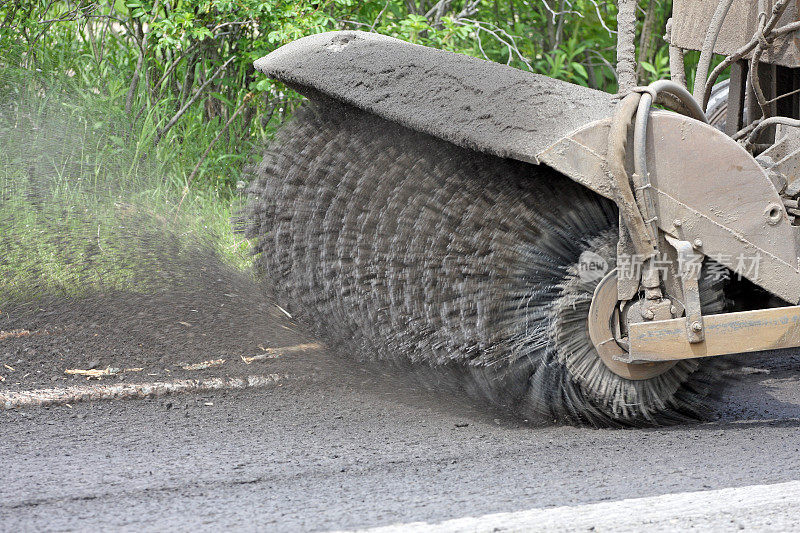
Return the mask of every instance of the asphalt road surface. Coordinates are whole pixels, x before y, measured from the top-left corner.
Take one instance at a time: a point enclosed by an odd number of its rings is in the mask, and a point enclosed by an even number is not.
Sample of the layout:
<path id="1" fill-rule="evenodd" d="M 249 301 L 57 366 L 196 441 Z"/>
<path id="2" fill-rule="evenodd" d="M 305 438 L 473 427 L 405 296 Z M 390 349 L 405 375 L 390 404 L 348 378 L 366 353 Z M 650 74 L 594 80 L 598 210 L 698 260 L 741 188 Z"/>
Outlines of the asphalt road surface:
<path id="1" fill-rule="evenodd" d="M 530 427 L 483 407 L 433 381 L 421 387 L 416 375 L 356 364 L 321 349 L 294 351 L 230 369 L 239 373 L 277 373 L 282 379 L 264 388 L 175 395 L 152 399 L 103 401 L 0 411 L 0 531 L 121 529 L 138 531 L 216 529 L 295 531 L 381 528 L 425 531 L 567 529 L 623 530 L 688 528 L 711 529 L 755 528 L 781 530 L 796 528 L 800 513 L 800 362 L 799 356 L 751 356 L 737 383 L 721 400 L 716 422 L 662 429 L 608 430 L 552 426 Z M 64 377 L 63 370 L 43 367 L 30 387 L 60 387 L 85 384 L 85 378 Z M 23 391 L 27 384 L 8 370 L 5 386 Z M 158 364 L 185 358 L 167 345 Z M 310 341 L 300 333 L 282 337 L 279 346 Z M 289 329 L 274 314 L 272 335 Z M 133 371 L 127 379 L 164 379 Z M 27 348 L 21 344 L 5 355 L 14 358 Z"/>

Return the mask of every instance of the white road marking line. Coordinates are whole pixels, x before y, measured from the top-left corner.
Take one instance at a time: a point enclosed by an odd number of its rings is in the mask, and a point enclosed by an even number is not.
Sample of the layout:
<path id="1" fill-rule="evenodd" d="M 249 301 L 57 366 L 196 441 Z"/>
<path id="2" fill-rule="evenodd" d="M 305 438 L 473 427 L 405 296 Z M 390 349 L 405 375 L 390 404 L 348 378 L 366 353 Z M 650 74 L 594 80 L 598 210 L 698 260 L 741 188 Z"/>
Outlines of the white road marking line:
<path id="1" fill-rule="evenodd" d="M 792 524 L 797 525 L 800 514 L 800 480 L 776 484 L 746 486 L 696 492 L 688 492 L 583 505 L 533 509 L 517 512 L 499 513 L 449 520 L 437 523 L 415 522 L 358 530 L 370 533 L 423 532 L 430 533 L 515 531 L 602 530 L 670 530 L 707 525 L 728 529 L 741 526 L 779 530 Z"/>
<path id="2" fill-rule="evenodd" d="M 4 409 L 13 409 L 21 407 L 53 405 L 95 400 L 130 399 L 162 396 L 167 394 L 208 391 L 226 389 L 241 389 L 268 386 L 290 378 L 285 374 L 266 374 L 241 377 L 197 379 L 182 379 L 145 383 L 121 383 L 106 385 L 91 385 L 21 391 L 0 392 L 0 406 Z"/>

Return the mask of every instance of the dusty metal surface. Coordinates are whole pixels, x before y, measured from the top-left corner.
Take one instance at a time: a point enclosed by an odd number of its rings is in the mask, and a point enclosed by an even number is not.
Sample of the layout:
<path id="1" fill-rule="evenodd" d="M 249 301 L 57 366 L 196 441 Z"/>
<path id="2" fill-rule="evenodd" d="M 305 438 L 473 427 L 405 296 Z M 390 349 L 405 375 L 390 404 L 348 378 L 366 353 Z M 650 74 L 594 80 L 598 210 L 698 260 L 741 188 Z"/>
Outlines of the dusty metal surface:
<path id="1" fill-rule="evenodd" d="M 677 250 L 682 288 L 686 315 L 686 333 L 689 343 L 698 343 L 704 341 L 703 319 L 701 308 L 698 280 L 701 273 L 702 255 L 694 252 L 692 244 L 686 241 L 666 237 L 670 244 Z"/>
<path id="2" fill-rule="evenodd" d="M 733 270 L 740 270 L 743 276 L 769 291 L 792 303 L 800 302 L 800 272 L 798 268 L 797 231 L 792 226 L 778 194 L 763 168 L 737 143 L 713 127 L 673 113 L 654 111 L 648 126 L 648 166 L 654 190 L 659 229 L 675 237 L 692 242 L 701 241 L 698 251 Z M 569 176 L 574 180 L 607 197 L 614 198 L 612 183 L 606 175 L 606 149 L 610 120 L 603 120 L 588 126 L 555 144 L 538 155 L 540 160 Z"/>
<path id="3" fill-rule="evenodd" d="M 777 173 L 785 178 L 787 185 L 795 183 L 800 179 L 800 131 L 796 128 L 786 128 L 786 131 L 781 133 L 777 142 L 768 149 L 759 155 L 759 159 L 765 162 L 769 172 L 773 173 Z"/>
<path id="4" fill-rule="evenodd" d="M 632 357 L 638 360 L 651 361 L 673 361 L 681 359 L 696 358 L 728 354 L 755 352 L 776 349 L 791 348 L 800 346 L 800 306 L 794 306 L 705 316 L 704 321 L 705 341 L 700 343 L 689 343 L 686 335 L 687 321 L 685 317 L 665 321 L 630 324 L 629 335 Z"/>
<path id="5" fill-rule="evenodd" d="M 627 379 L 636 380 L 644 380 L 660 375 L 673 366 L 672 362 L 647 363 L 631 364 L 623 362 L 619 359 L 626 358 L 628 354 L 615 340 L 615 331 L 612 325 L 617 304 L 617 277 L 616 270 L 611 270 L 598 284 L 593 295 L 588 318 L 588 327 L 589 335 L 596 350 L 605 365 L 614 373 Z"/>
<path id="6" fill-rule="evenodd" d="M 343 31 L 313 35 L 288 44 L 255 62 L 255 68 L 273 78 L 283 81 L 303 93 L 321 93 L 415 130 L 441 138 L 460 146 L 500 156 L 536 163 L 539 152 L 565 135 L 593 121 L 610 116 L 613 108 L 612 95 L 532 73 L 466 56 L 407 43 L 390 37 L 365 32 Z"/>
<path id="7" fill-rule="evenodd" d="M 617 5 L 617 52 L 616 56 L 617 60 L 616 69 L 620 95 L 626 95 L 637 83 L 635 43 L 636 31 L 636 9 L 638 5 L 638 0 L 618 0 Z"/>
<path id="8" fill-rule="evenodd" d="M 708 28 L 718 3 L 716 0 L 674 0 L 673 7 L 671 41 L 673 45 L 683 49 L 700 50 Z M 751 0 L 734 0 L 722 26 L 714 48 L 716 54 L 730 55 L 748 42 L 757 33 L 758 11 L 758 2 Z M 800 47 L 797 40 L 791 35 L 777 37 L 775 44 L 764 55 L 762 60 L 767 63 L 793 67 L 800 66 Z M 800 16 L 797 4 L 790 4 L 777 25 L 781 26 L 796 21 Z M 767 0 L 769 13 L 775 0 Z"/>

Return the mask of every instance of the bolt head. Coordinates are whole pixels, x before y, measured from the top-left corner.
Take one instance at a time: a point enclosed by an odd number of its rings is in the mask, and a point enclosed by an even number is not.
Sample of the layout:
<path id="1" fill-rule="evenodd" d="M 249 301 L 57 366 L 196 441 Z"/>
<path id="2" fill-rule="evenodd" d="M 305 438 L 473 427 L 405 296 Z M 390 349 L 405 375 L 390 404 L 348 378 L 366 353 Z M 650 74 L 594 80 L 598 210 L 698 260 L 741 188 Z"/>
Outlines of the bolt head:
<path id="1" fill-rule="evenodd" d="M 648 320 L 652 320 L 654 317 L 654 313 L 652 310 L 648 309 L 643 313 L 643 317 Z"/>
<path id="2" fill-rule="evenodd" d="M 694 244 L 695 247 L 700 248 L 703 246 L 703 243 L 701 239 L 695 239 Z"/>
<path id="3" fill-rule="evenodd" d="M 692 323 L 691 327 L 693 331 L 698 332 L 702 331 L 703 327 L 701 323 L 697 321 Z"/>
<path id="4" fill-rule="evenodd" d="M 676 219 L 673 221 L 673 225 L 676 227 L 680 227 L 682 224 L 682 220 L 680 219 Z"/>
<path id="5" fill-rule="evenodd" d="M 672 316 L 676 316 L 678 312 L 677 308 L 675 306 L 671 306 L 670 308 L 670 312 Z"/>

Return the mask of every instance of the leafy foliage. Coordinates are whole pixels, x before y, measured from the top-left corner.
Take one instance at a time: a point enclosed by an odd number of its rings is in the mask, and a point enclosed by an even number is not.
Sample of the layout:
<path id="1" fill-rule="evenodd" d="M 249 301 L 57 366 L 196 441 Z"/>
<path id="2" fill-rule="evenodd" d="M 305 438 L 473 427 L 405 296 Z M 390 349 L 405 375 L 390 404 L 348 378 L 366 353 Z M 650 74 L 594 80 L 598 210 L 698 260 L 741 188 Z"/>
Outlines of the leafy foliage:
<path id="1" fill-rule="evenodd" d="M 302 101 L 298 94 L 256 72 L 251 62 L 280 46 L 305 35 L 339 29 L 373 31 L 421 44 L 503 63 L 607 91 L 617 90 L 614 72 L 616 6 L 607 0 L 68 0 L 19 0 L 0 2 L 0 91 L 17 98 L 65 88 L 82 97 L 76 105 L 115 110 L 98 118 L 110 151 L 135 143 L 136 152 L 167 165 L 169 178 L 178 190 L 191 186 L 223 197 L 236 189 L 241 169 L 253 146 L 270 136 Z M 641 82 L 666 76 L 668 66 L 666 46 L 661 36 L 672 3 L 668 0 L 641 0 L 642 19 L 651 21 L 641 45 Z"/>

